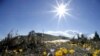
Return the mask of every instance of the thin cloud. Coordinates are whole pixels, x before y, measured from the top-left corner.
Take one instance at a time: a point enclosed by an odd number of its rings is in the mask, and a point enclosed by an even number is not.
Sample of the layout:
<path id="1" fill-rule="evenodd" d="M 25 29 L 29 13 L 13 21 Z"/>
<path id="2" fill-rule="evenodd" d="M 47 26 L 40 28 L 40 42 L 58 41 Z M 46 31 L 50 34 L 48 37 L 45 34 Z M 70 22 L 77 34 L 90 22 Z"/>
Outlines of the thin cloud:
<path id="1" fill-rule="evenodd" d="M 67 30 L 63 31 L 47 31 L 44 33 L 49 34 L 57 36 L 61 36 L 59 35 L 69 37 L 71 38 L 77 35 L 78 34 L 83 34 L 81 32 L 73 30 Z"/>
<path id="2" fill-rule="evenodd" d="M 93 38 L 94 36 L 94 34 L 92 34 L 88 35 L 89 38 Z"/>

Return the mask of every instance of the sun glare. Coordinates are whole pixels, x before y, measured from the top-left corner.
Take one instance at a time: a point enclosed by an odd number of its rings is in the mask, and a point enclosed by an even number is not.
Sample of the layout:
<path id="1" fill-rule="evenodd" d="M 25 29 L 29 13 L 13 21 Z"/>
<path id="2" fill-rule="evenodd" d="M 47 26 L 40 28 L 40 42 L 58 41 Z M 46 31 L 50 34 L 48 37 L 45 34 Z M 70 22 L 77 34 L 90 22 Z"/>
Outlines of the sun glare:
<path id="1" fill-rule="evenodd" d="M 59 6 L 55 8 L 57 10 L 55 11 L 59 17 L 60 18 L 64 17 L 64 16 L 66 13 L 67 12 L 66 7 L 64 4 L 60 4 Z"/>
<path id="2" fill-rule="evenodd" d="M 60 2 L 57 1 L 57 6 L 53 6 L 54 8 L 54 10 L 52 12 L 56 13 L 56 15 L 59 19 L 59 22 L 63 17 L 64 19 L 66 15 L 70 15 L 69 12 L 70 9 L 68 8 L 69 2 L 68 3 Z"/>

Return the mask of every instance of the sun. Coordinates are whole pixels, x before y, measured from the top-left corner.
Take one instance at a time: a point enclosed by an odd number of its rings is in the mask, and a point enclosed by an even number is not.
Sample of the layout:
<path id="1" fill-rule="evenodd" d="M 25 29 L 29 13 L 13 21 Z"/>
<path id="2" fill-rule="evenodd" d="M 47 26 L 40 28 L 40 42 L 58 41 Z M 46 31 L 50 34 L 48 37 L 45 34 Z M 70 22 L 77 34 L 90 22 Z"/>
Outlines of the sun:
<path id="1" fill-rule="evenodd" d="M 58 5 L 60 6 L 55 7 L 55 11 L 57 16 L 59 16 L 59 18 L 60 18 L 64 17 L 68 10 L 67 10 L 65 5 L 63 4 Z"/>
<path id="2" fill-rule="evenodd" d="M 60 4 L 56 9 L 55 7 L 57 15 L 61 18 L 61 17 L 65 15 L 66 11 L 66 8 L 64 4 Z"/>
<path id="3" fill-rule="evenodd" d="M 69 11 L 71 10 L 68 8 L 69 2 L 68 3 L 60 2 L 58 4 L 58 0 L 57 2 L 57 5 L 52 7 L 54 7 L 54 10 L 52 12 L 56 13 L 56 15 L 59 19 L 59 22 L 63 17 L 64 19 L 66 15 L 70 15 Z"/>

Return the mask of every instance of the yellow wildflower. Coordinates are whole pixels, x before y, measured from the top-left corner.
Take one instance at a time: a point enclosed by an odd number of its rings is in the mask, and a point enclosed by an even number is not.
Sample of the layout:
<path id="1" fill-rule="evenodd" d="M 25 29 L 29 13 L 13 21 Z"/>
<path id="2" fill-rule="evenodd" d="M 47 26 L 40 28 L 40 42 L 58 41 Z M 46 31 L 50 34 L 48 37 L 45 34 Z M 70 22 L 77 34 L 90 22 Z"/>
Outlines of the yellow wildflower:
<path id="1" fill-rule="evenodd" d="M 63 49 L 63 53 L 66 54 L 68 53 L 68 50 L 67 49 Z"/>
<path id="2" fill-rule="evenodd" d="M 93 52 L 93 56 L 98 56 L 98 55 L 100 52 L 100 50 L 96 50 Z"/>
<path id="3" fill-rule="evenodd" d="M 93 54 L 93 56 L 99 56 L 97 54 Z"/>
<path id="4" fill-rule="evenodd" d="M 61 50 L 63 50 L 63 48 L 58 48 Z"/>
<path id="5" fill-rule="evenodd" d="M 47 54 L 47 52 L 45 50 L 43 53 L 43 56 L 46 56 Z"/>
<path id="6" fill-rule="evenodd" d="M 70 54 L 74 54 L 75 50 L 74 49 L 70 49 L 69 52 Z"/>
<path id="7" fill-rule="evenodd" d="M 55 56 L 63 56 L 63 52 L 60 50 L 59 50 L 55 52 Z"/>
<path id="8" fill-rule="evenodd" d="M 67 54 L 68 50 L 65 48 L 60 48 L 61 51 L 65 54 Z"/>

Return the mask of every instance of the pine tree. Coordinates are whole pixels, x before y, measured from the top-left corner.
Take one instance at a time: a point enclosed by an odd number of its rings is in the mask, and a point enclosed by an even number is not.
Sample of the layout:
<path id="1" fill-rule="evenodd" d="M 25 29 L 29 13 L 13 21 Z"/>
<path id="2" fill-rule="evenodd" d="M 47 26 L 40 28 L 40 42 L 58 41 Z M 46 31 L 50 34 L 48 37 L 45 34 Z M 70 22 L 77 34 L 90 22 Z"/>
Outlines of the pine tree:
<path id="1" fill-rule="evenodd" d="M 99 35 L 96 31 L 95 34 L 93 38 L 94 41 L 99 41 L 100 39 Z"/>

